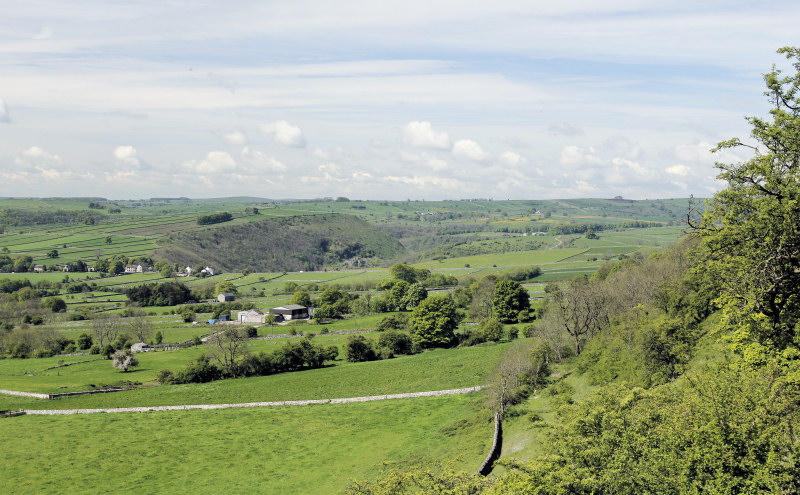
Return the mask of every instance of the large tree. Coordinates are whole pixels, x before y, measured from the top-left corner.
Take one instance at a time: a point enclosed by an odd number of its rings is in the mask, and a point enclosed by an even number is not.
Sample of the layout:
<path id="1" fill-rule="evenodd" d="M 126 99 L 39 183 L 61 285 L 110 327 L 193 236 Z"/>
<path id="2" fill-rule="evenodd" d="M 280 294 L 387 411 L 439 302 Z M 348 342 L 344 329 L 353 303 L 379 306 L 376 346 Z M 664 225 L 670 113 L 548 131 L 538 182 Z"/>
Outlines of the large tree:
<path id="1" fill-rule="evenodd" d="M 495 286 L 492 301 L 492 309 L 496 318 L 503 322 L 508 323 L 518 322 L 521 311 L 530 310 L 530 301 L 528 292 L 518 282 L 511 280 L 500 280 Z"/>
<path id="2" fill-rule="evenodd" d="M 718 303 L 723 309 L 723 326 L 737 350 L 754 363 L 763 361 L 770 351 L 800 344 L 800 335 L 796 329 L 800 320 L 800 93 L 800 48 L 783 48 L 778 51 L 792 61 L 794 72 L 787 75 L 775 68 L 764 76 L 767 88 L 766 94 L 772 106 L 769 117 L 748 117 L 747 121 L 752 125 L 751 140 L 744 142 L 736 138 L 720 143 L 714 150 L 749 149 L 753 156 L 742 163 L 717 163 L 718 179 L 726 182 L 728 187 L 715 195 L 698 220 L 689 219 L 695 233 L 703 239 L 700 270 L 717 284 Z"/>
<path id="3" fill-rule="evenodd" d="M 413 310 L 410 320 L 412 330 L 411 334 L 413 342 L 423 348 L 434 347 L 443 347 L 451 345 L 455 338 L 454 331 L 459 323 L 455 305 L 448 296 L 432 296 L 424 300 Z"/>

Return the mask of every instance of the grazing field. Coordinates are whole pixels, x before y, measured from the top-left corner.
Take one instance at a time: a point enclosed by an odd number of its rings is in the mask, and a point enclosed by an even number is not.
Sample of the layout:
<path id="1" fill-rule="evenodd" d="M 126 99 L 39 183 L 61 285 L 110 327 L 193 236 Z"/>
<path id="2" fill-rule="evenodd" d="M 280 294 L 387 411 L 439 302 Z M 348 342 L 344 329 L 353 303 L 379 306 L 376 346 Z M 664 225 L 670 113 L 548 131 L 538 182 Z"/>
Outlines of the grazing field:
<path id="1" fill-rule="evenodd" d="M 192 493 L 336 493 L 344 489 L 352 479 L 368 479 L 378 475 L 383 462 L 419 465 L 438 463 L 469 472 L 477 469 L 491 444 L 492 425 L 487 414 L 476 414 L 475 394 L 468 396 L 435 397 L 364 403 L 275 408 L 81 415 L 77 416 L 26 416 L 4 419 L 0 444 L 0 463 L 3 467 L 0 492 L 18 494 L 109 493 L 113 492 L 164 493 L 185 493 L 190 486 Z"/>
<path id="2" fill-rule="evenodd" d="M 60 409 L 126 407 L 191 404 L 205 404 L 337 398 L 460 388 L 482 385 L 486 375 L 493 367 L 506 344 L 435 350 L 387 360 L 360 363 L 342 363 L 323 368 L 258 377 L 223 380 L 201 384 L 158 386 L 115 393 L 67 397 L 51 400 L 39 400 L 0 395 L 0 410 L 33 409 Z M 98 361 L 37 373 L 33 377 L 16 375 L 0 375 L 0 388 L 37 392 L 54 393 L 87 389 L 87 383 L 108 383 L 122 379 L 144 382 L 155 378 L 155 374 L 164 367 L 176 370 L 190 359 L 200 354 L 202 348 L 170 352 L 149 353 L 139 356 L 142 363 L 138 371 L 125 373 L 114 370 L 108 360 Z M 19 373 L 21 368 L 18 360 L 6 360 L 2 373 Z M 68 389 L 58 389 L 58 383 L 69 385 Z M 41 360 L 27 360 L 29 365 Z"/>

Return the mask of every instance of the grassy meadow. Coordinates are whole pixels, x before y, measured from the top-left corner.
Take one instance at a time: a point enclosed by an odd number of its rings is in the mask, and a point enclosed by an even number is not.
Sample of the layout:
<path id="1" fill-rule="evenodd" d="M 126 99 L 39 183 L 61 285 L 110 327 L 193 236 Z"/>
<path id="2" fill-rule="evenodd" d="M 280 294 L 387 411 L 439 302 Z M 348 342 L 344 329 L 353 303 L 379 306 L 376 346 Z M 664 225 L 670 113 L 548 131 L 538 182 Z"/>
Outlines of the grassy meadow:
<path id="1" fill-rule="evenodd" d="M 0 492 L 17 494 L 110 493 L 128 492 L 149 493 L 184 493 L 191 487 L 191 493 L 338 493 L 353 479 L 367 479 L 378 475 L 384 462 L 417 465 L 435 463 L 470 472 L 478 467 L 491 442 L 492 425 L 487 415 L 481 414 L 475 394 L 367 403 L 272 408 L 103 414 L 68 416 L 25 416 L 3 420 L 3 433 L 0 437 L 0 463 L 3 467 Z"/>

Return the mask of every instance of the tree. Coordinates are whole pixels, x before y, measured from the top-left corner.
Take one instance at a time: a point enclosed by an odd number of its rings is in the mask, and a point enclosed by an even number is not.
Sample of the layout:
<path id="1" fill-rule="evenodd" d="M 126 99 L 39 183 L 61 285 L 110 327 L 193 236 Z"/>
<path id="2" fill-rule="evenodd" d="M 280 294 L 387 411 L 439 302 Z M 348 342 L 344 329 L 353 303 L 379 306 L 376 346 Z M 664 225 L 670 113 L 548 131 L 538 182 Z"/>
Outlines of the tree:
<path id="1" fill-rule="evenodd" d="M 519 321 L 519 316 L 521 312 L 530 309 L 529 293 L 518 282 L 511 280 L 500 280 L 495 286 L 492 301 L 492 310 L 494 315 L 502 322 L 511 323 Z"/>
<path id="2" fill-rule="evenodd" d="M 238 376 L 238 364 L 249 352 L 246 333 L 241 329 L 236 327 L 229 327 L 224 330 L 214 333 L 207 339 L 206 344 L 209 354 L 210 359 L 216 361 L 224 375 L 233 377 Z"/>
<path id="3" fill-rule="evenodd" d="M 125 270 L 125 265 L 122 261 L 118 260 L 117 261 L 113 261 L 109 263 L 108 273 L 112 275 L 122 274 Z"/>
<path id="4" fill-rule="evenodd" d="M 136 342 L 145 342 L 149 339 L 153 332 L 153 326 L 149 319 L 146 316 L 140 309 L 136 315 L 126 320 L 126 325 L 127 329 Z"/>
<path id="5" fill-rule="evenodd" d="M 308 307 L 311 306 L 311 299 L 310 295 L 307 291 L 303 290 L 298 290 L 294 292 L 294 293 L 290 301 L 291 304 L 296 304 Z"/>
<path id="6" fill-rule="evenodd" d="M 84 332 L 77 337 L 76 341 L 77 347 L 81 350 L 86 350 L 92 347 L 93 343 L 92 337 L 88 333 Z"/>
<path id="7" fill-rule="evenodd" d="M 428 295 L 427 290 L 419 282 L 409 285 L 401 301 L 401 306 L 406 310 L 411 310 L 419 305 Z"/>
<path id="8" fill-rule="evenodd" d="M 347 361 L 352 362 L 357 362 L 370 361 L 376 359 L 376 355 L 371 341 L 360 335 L 350 336 L 345 345 L 345 356 Z"/>
<path id="9" fill-rule="evenodd" d="M 138 360 L 133 353 L 129 350 L 124 350 L 120 349 L 113 353 L 111 357 L 113 367 L 122 371 L 127 372 L 130 367 L 138 366 L 139 363 Z"/>
<path id="10" fill-rule="evenodd" d="M 546 309 L 550 317 L 556 316 L 565 331 L 573 339 L 575 354 L 580 354 L 586 341 L 590 338 L 608 323 L 608 318 L 605 295 L 597 282 L 592 282 L 584 275 L 571 280 L 566 287 L 555 283 L 548 283 L 544 289 L 548 297 Z"/>
<path id="11" fill-rule="evenodd" d="M 722 329 L 727 331 L 734 348 L 754 362 L 763 361 L 772 349 L 783 349 L 790 345 L 798 346 L 796 327 L 800 321 L 800 195 L 800 48 L 786 47 L 777 51 L 793 61 L 794 74 L 786 75 L 775 68 L 764 76 L 772 108 L 768 118 L 748 117 L 753 143 L 745 143 L 736 138 L 719 143 L 713 151 L 744 148 L 752 150 L 753 156 L 745 162 L 732 164 L 717 163 L 718 179 L 727 182 L 727 188 L 715 194 L 698 221 L 689 216 L 690 224 L 703 241 L 699 254 L 702 261 L 699 270 L 716 283 L 718 302 L 723 308 Z"/>
<path id="12" fill-rule="evenodd" d="M 50 258 L 57 258 L 59 255 L 58 251 L 56 249 L 52 249 L 47 253 L 47 257 Z"/>
<path id="13" fill-rule="evenodd" d="M 471 285 L 470 290 L 472 296 L 468 312 L 469 316 L 474 320 L 483 320 L 491 317 L 493 312 L 492 305 L 492 300 L 494 296 L 494 292 L 497 279 L 496 275 L 487 275 Z"/>
<path id="14" fill-rule="evenodd" d="M 114 341 L 118 336 L 122 327 L 122 323 L 119 316 L 106 313 L 102 313 L 92 320 L 92 326 L 95 336 L 95 340 L 98 346 L 102 349 L 107 345 Z"/>
<path id="15" fill-rule="evenodd" d="M 451 345 L 455 338 L 454 330 L 458 327 L 458 320 L 455 305 L 448 296 L 433 296 L 426 299 L 413 310 L 410 320 L 412 330 L 411 334 L 413 342 L 423 348 L 434 347 L 445 347 Z"/>
<path id="16" fill-rule="evenodd" d="M 62 298 L 54 296 L 53 296 L 42 299 L 42 305 L 48 309 L 53 312 L 66 312 L 67 308 L 66 302 Z"/>
<path id="17" fill-rule="evenodd" d="M 226 293 L 230 293 L 237 294 L 237 289 L 236 285 L 229 281 L 221 281 L 216 284 L 214 291 L 215 295 Z"/>

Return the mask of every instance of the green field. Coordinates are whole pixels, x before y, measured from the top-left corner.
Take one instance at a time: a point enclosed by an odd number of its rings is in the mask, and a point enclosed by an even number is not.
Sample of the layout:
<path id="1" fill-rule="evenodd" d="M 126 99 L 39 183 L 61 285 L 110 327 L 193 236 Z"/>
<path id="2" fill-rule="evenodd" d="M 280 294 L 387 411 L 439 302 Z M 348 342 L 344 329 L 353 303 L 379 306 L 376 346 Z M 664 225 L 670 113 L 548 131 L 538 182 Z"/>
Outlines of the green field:
<path id="1" fill-rule="evenodd" d="M 483 384 L 485 375 L 493 368 L 505 344 L 429 351 L 416 355 L 363 363 L 341 363 L 323 368 L 259 377 L 233 379 L 201 384 L 158 386 L 115 393 L 77 396 L 48 400 L 32 399 L 0 395 L 0 410 L 33 409 L 61 409 L 248 402 L 337 398 L 472 387 Z M 114 370 L 107 359 L 27 375 L 23 372 L 47 367 L 49 359 L 0 361 L 0 388 L 41 393 L 56 393 L 91 389 L 88 384 L 113 383 L 121 380 L 152 381 L 159 369 L 168 368 L 176 371 L 202 352 L 199 347 L 185 350 L 140 354 L 141 367 L 126 373 Z M 96 358 L 90 356 L 69 358 L 75 361 Z"/>
<path id="2" fill-rule="evenodd" d="M 115 492 L 168 493 L 234 493 L 339 493 L 353 479 L 368 479 L 377 475 L 383 462 L 426 464 L 438 461 L 457 470 L 472 471 L 478 467 L 491 443 L 492 422 L 475 412 L 474 396 L 452 396 L 351 404 L 274 408 L 55 416 L 27 416 L 5 419 L 0 437 L 1 492 L 18 494 L 109 493 Z"/>

